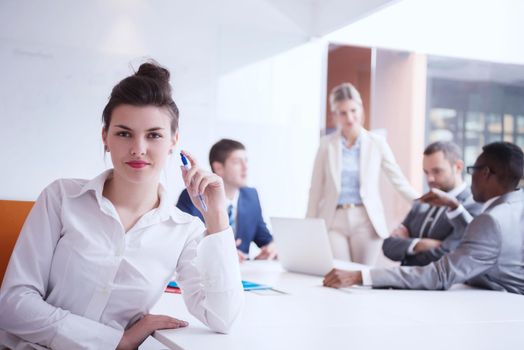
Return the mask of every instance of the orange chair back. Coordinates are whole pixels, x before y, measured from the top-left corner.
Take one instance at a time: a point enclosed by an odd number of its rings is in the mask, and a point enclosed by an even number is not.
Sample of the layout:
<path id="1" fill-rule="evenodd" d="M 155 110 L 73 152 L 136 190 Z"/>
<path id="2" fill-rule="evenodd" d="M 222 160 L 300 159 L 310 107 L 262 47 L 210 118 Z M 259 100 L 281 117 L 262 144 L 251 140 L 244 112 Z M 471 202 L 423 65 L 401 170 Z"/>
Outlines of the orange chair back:
<path id="1" fill-rule="evenodd" d="M 0 200 L 0 282 L 2 281 L 13 249 L 24 222 L 34 204 L 32 201 L 16 201 Z"/>

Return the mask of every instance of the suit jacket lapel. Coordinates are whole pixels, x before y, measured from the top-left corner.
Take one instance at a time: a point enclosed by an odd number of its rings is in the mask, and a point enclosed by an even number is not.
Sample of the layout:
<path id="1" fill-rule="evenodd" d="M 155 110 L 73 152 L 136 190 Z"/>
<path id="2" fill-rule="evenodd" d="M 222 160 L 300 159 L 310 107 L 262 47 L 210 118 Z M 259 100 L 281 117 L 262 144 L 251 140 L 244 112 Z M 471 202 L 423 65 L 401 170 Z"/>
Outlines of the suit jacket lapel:
<path id="1" fill-rule="evenodd" d="M 448 220 L 446 214 L 444 213 L 446 209 L 443 207 L 439 209 L 440 213 L 436 216 L 433 224 L 429 229 L 427 237 L 432 237 L 437 230 L 442 230 L 442 226 L 447 224 Z M 466 186 L 466 188 L 456 196 L 457 200 L 461 203 L 465 201 L 469 195 L 470 191 L 469 192 L 469 187 Z M 427 217 L 427 212 L 426 215 Z"/>
<path id="2" fill-rule="evenodd" d="M 365 188 L 366 176 L 367 172 L 366 168 L 367 164 L 367 160 L 369 160 L 370 149 L 371 145 L 369 136 L 367 131 L 362 127 L 360 133 L 361 140 L 360 147 L 361 147 L 360 152 L 360 161 L 359 168 L 360 180 L 361 188 Z"/>
<path id="3" fill-rule="evenodd" d="M 341 164 L 342 160 L 341 147 L 340 143 L 341 141 L 340 131 L 337 131 L 334 135 L 329 145 L 329 149 L 328 153 L 330 170 L 338 192 L 340 192 L 341 188 Z"/>
<path id="4" fill-rule="evenodd" d="M 239 195 L 235 220 L 235 238 L 239 238 L 239 233 L 243 232 L 242 230 L 245 225 L 244 221 L 242 220 L 246 218 L 245 212 L 246 208 L 246 205 L 243 191 L 240 188 L 239 193 Z"/>
<path id="5" fill-rule="evenodd" d="M 463 202 L 471 195 L 470 187 L 468 186 L 466 186 L 463 191 L 456 195 L 457 200 L 462 203 Z"/>

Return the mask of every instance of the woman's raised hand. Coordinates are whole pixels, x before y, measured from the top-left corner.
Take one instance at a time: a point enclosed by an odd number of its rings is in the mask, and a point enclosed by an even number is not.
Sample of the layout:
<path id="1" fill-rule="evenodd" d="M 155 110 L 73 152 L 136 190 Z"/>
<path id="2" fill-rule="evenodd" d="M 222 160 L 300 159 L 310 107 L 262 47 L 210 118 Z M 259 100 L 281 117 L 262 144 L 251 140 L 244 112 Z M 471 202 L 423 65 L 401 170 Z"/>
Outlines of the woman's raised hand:
<path id="1" fill-rule="evenodd" d="M 207 228 L 208 234 L 219 232 L 225 230 L 229 225 L 229 221 L 225 206 L 225 192 L 222 178 L 215 174 L 201 169 L 193 156 L 187 152 L 183 151 L 184 156 L 188 159 L 191 165 L 189 170 L 185 166 L 181 166 L 183 179 L 189 195 L 193 203 L 202 214 L 204 218 Z M 200 199 L 201 197 L 205 203 L 206 211 Z"/>

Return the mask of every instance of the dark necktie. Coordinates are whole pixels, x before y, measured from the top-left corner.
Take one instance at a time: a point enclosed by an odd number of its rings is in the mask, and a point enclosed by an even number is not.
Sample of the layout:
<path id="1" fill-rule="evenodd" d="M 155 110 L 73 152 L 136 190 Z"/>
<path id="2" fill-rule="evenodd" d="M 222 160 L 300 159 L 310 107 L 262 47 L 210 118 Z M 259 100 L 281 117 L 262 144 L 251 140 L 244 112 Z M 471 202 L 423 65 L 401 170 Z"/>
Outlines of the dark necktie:
<path id="1" fill-rule="evenodd" d="M 235 231 L 235 219 L 233 213 L 233 208 L 232 204 L 230 204 L 227 209 L 228 216 L 229 220 L 229 224 L 233 230 L 234 233 Z"/>

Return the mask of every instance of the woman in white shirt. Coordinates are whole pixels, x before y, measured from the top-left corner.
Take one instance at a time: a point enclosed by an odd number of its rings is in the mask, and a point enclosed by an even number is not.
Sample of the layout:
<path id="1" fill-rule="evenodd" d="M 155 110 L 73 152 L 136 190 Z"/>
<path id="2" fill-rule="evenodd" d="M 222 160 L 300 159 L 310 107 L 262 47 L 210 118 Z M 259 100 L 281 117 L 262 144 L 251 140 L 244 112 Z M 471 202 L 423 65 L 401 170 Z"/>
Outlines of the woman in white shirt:
<path id="1" fill-rule="evenodd" d="M 405 178 L 396 162 L 391 149 L 383 138 L 364 129 L 362 125 L 363 108 L 360 94 L 354 86 L 346 82 L 334 88 L 330 95 L 331 109 L 337 125 L 337 131 L 322 138 L 315 161 L 309 197 L 307 216 L 323 218 L 328 228 L 332 247 L 335 258 L 352 261 L 373 266 L 380 252 L 382 239 L 388 237 L 389 233 L 387 228 L 379 190 L 379 174 L 384 173 L 400 194 L 410 201 L 419 196 Z"/>
<path id="2" fill-rule="evenodd" d="M 66 349 L 135 349 L 149 335 L 157 329 L 185 327 L 187 322 L 166 316 L 149 314 L 149 310 L 161 296 L 166 285 L 174 275 L 183 292 L 184 301 L 192 314 L 215 331 L 227 332 L 243 306 L 243 294 L 233 233 L 228 223 L 223 182 L 220 177 L 199 168 L 192 157 L 187 154 L 192 166 L 189 171 L 182 168 L 183 179 L 195 205 L 203 213 L 207 227 L 199 219 L 180 212 L 159 182 L 160 173 L 178 140 L 178 108 L 172 99 L 168 71 L 155 63 L 143 63 L 136 73 L 124 79 L 113 88 L 109 101 L 104 110 L 102 137 L 106 151 L 110 153 L 114 167 L 91 180 L 63 179 L 53 182 L 40 195 L 26 221 L 11 257 L 0 292 L 0 344 L 15 349 L 41 348 Z M 197 194 L 202 194 L 208 210 L 203 210 Z"/>

